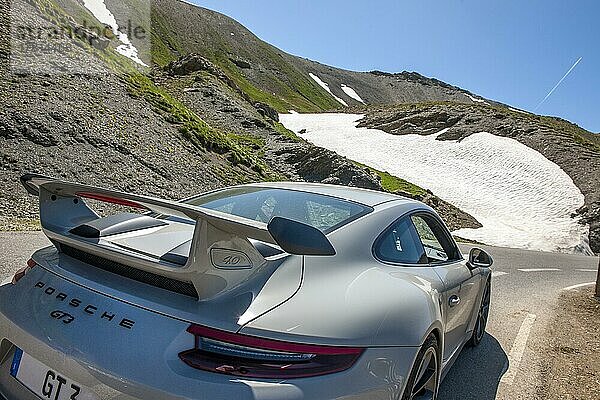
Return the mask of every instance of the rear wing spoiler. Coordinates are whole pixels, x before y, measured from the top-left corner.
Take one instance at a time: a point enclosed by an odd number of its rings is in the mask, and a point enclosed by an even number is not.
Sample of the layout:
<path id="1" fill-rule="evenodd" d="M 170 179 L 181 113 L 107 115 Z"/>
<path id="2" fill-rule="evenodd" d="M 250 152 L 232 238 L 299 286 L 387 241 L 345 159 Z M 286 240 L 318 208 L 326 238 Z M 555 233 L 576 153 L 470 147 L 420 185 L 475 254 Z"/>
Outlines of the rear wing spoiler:
<path id="1" fill-rule="evenodd" d="M 96 219 L 100 217 L 85 205 L 81 199 L 91 199 L 150 211 L 160 214 L 190 219 L 194 221 L 205 221 L 225 232 L 266 242 L 276 244 L 275 240 L 269 232 L 265 223 L 251 220 L 233 215 L 194 206 L 183 203 L 92 186 L 64 181 L 37 174 L 25 174 L 20 179 L 21 183 L 30 194 L 40 197 L 40 218 L 42 229 L 61 232 L 67 229 L 71 229 L 88 219 Z"/>
<path id="2" fill-rule="evenodd" d="M 319 230 L 306 224 L 280 217 L 275 217 L 267 224 L 234 215 L 199 207 L 179 202 L 65 181 L 37 174 L 26 174 L 19 179 L 29 194 L 39 196 L 41 226 L 48 237 L 61 242 L 71 236 L 70 231 L 83 223 L 100 218 L 93 210 L 86 205 L 84 199 L 91 199 L 150 211 L 160 214 L 190 219 L 196 222 L 196 226 L 191 244 L 192 252 L 196 249 L 205 249 L 203 254 L 190 254 L 190 260 L 206 257 L 206 250 L 216 243 L 238 239 L 246 241 L 250 238 L 268 243 L 279 245 L 286 253 L 304 255 L 335 255 L 335 250 L 324 234 Z"/>

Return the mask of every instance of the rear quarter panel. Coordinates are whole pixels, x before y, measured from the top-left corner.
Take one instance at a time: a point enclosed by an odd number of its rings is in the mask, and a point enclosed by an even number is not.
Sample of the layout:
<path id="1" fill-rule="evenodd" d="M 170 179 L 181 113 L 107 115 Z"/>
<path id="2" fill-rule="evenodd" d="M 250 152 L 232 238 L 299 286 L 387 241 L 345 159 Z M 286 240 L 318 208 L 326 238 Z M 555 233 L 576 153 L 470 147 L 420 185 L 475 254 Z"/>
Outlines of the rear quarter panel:
<path id="1" fill-rule="evenodd" d="M 431 283 L 438 278 L 430 271 L 405 271 L 376 266 L 359 268 L 344 266 L 343 270 L 335 271 L 327 266 L 307 261 L 303 285 L 297 294 L 273 310 L 245 325 L 241 332 L 289 340 L 307 341 L 322 344 L 364 346 L 419 346 L 433 327 L 440 327 L 441 315 L 440 316 L 438 286 Z"/>

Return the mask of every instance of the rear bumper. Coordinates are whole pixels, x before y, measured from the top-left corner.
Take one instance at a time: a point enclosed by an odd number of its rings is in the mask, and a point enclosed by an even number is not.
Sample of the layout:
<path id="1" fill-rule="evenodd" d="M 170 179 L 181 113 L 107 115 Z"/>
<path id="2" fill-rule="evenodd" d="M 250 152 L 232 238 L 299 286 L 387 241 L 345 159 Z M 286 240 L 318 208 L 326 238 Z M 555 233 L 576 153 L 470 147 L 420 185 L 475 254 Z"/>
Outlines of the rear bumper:
<path id="1" fill-rule="evenodd" d="M 42 296 L 36 297 L 23 288 L 35 283 L 35 274 L 30 273 L 17 285 L 0 286 L 0 339 L 2 343 L 0 350 L 0 395 L 11 400 L 40 400 L 8 373 L 15 346 L 47 365 L 96 392 L 101 400 L 116 399 L 122 400 L 229 399 L 251 400 L 276 399 L 398 399 L 418 349 L 409 347 L 375 348 L 368 349 L 350 370 L 325 376 L 284 381 L 250 380 L 196 370 L 186 365 L 178 359 L 177 354 L 193 346 L 193 338 L 185 330 L 189 324 L 127 304 L 121 303 L 65 281 L 60 282 L 62 289 L 81 298 L 91 298 L 99 308 L 108 308 L 111 312 L 127 315 L 136 320 L 135 330 L 130 332 L 106 327 L 93 318 L 83 315 L 72 324 L 66 325 L 51 318 L 48 311 L 58 307 Z"/>
<path id="2" fill-rule="evenodd" d="M 75 359 L 59 353 L 46 344 L 40 343 L 30 336 L 21 331 L 21 343 L 30 343 L 30 346 L 19 344 L 28 352 L 37 358 L 43 358 L 47 364 L 91 388 L 104 400 L 112 399 L 127 400 L 224 399 L 256 400 L 277 399 L 368 399 L 394 400 L 400 397 L 406 374 L 400 373 L 395 362 L 390 359 L 389 355 L 394 353 L 395 349 L 384 349 L 368 352 L 368 359 L 362 358 L 351 370 L 319 378 L 291 380 L 287 382 L 276 382 L 230 379 L 223 375 L 206 373 L 189 369 L 189 376 L 172 377 L 172 385 L 168 387 L 151 387 L 149 382 L 133 382 L 126 371 L 121 371 L 122 376 L 104 371 Z M 4 360 L 0 367 L 0 400 L 38 400 L 40 399 L 10 375 L 10 366 L 15 347 L 11 346 L 8 351 L 2 354 Z M 0 330 L 5 337 L 4 321 L 1 322 Z M 12 344 L 8 340 L 4 339 L 4 346 Z M 133 367 L 128 365 L 125 370 Z"/>

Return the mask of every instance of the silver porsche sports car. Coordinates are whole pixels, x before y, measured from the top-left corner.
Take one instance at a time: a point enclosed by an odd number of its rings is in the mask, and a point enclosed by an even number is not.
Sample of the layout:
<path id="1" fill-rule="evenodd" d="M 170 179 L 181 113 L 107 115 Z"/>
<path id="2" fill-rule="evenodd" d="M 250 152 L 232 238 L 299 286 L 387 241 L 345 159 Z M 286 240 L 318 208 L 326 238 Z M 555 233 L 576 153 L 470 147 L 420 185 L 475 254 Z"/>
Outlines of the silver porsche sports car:
<path id="1" fill-rule="evenodd" d="M 0 285 L 0 396 L 10 400 L 261 399 L 436 399 L 439 383 L 465 344 L 477 345 L 484 335 L 490 302 L 491 257 L 481 249 L 473 249 L 466 260 L 442 221 L 432 209 L 419 202 L 391 194 L 347 187 L 302 183 L 269 183 L 242 185 L 214 191 L 176 202 L 73 183 L 27 174 L 20 179 L 29 193 L 39 196 L 41 225 L 53 246 L 37 251 L 26 264 Z M 126 211 L 99 217 L 98 207 L 105 211 L 116 208 Z"/>

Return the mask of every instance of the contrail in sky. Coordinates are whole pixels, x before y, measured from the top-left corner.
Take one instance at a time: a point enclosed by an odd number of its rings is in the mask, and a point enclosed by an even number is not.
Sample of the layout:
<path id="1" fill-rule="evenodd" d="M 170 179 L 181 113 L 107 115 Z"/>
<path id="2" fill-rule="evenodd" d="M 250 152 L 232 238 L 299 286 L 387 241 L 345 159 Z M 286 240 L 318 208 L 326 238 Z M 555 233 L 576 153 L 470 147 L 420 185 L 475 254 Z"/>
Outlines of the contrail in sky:
<path id="1" fill-rule="evenodd" d="M 582 59 L 582 57 L 580 57 L 565 74 L 558 82 L 549 92 L 539 104 L 535 107 L 534 111 L 538 111 L 537 110 L 549 97 L 557 88 L 564 80 L 573 70 L 578 64 Z"/>

